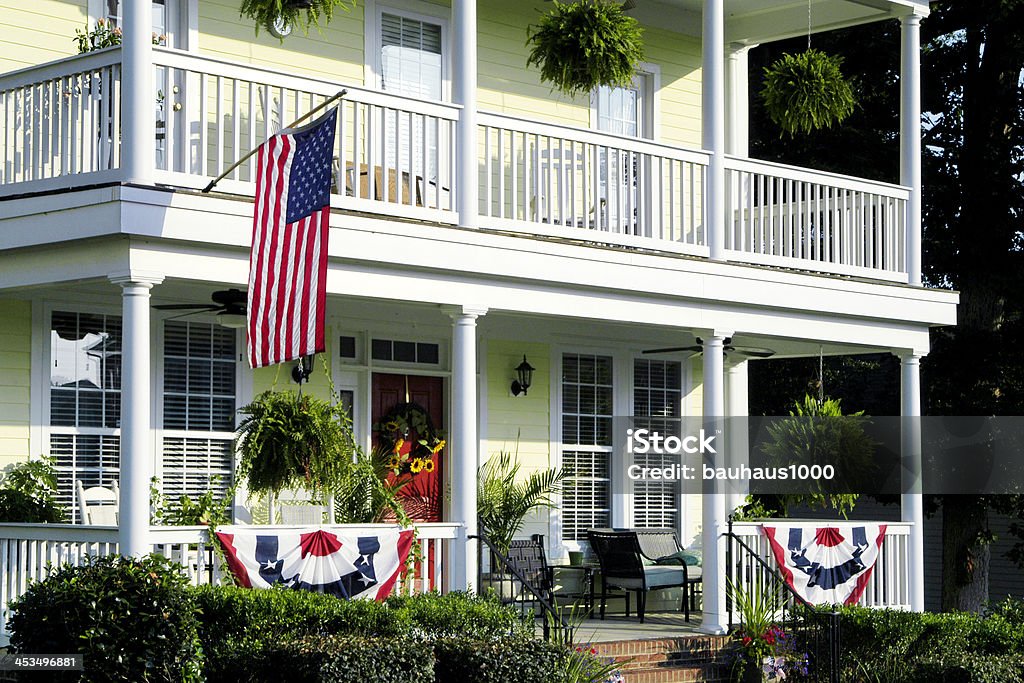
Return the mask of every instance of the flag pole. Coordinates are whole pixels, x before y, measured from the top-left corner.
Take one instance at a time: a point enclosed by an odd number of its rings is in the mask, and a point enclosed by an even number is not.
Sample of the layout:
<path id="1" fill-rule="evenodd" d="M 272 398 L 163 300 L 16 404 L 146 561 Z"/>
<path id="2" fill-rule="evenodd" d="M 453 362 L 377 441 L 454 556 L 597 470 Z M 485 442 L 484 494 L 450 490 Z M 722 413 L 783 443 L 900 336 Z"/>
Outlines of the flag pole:
<path id="1" fill-rule="evenodd" d="M 258 151 L 259 147 L 258 145 L 236 161 L 217 177 L 210 182 L 201 192 L 208 193 L 223 179 Z M 291 123 L 285 129 L 293 128 L 309 118 L 319 111 L 327 107 L 332 103 L 344 97 L 347 93 L 347 88 L 342 90 Z"/>

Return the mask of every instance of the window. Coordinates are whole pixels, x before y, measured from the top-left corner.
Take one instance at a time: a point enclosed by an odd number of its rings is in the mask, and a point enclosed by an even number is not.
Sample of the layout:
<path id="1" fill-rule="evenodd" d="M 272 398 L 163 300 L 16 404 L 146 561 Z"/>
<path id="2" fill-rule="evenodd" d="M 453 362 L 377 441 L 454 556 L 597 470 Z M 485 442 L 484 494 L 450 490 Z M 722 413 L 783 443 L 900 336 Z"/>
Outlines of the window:
<path id="1" fill-rule="evenodd" d="M 58 478 L 58 499 L 70 513 L 71 521 L 80 521 L 75 493 L 76 482 L 80 480 L 85 487 L 113 484 L 119 478 L 119 446 L 122 334 L 120 316 L 56 311 L 51 314 L 49 400 L 50 454 L 55 460 Z"/>
<path id="2" fill-rule="evenodd" d="M 611 357 L 581 354 L 562 354 L 562 466 L 568 475 L 563 485 L 562 506 L 563 519 L 562 536 L 563 540 L 585 540 L 587 529 L 610 526 L 613 390 Z"/>
<path id="3" fill-rule="evenodd" d="M 371 345 L 371 356 L 373 360 L 435 365 L 440 363 L 440 351 L 439 344 L 387 339 L 373 339 Z"/>
<path id="4" fill-rule="evenodd" d="M 665 435 L 674 434 L 680 437 L 682 391 L 681 364 L 676 361 L 636 359 L 634 363 L 634 414 L 636 427 L 649 429 Z M 681 489 L 678 482 L 647 480 L 636 480 L 634 484 L 633 509 L 633 526 L 640 528 L 678 528 Z M 643 467 L 666 467 L 679 462 L 678 456 L 650 453 L 646 454 L 634 454 L 634 463 Z"/>
<path id="5" fill-rule="evenodd" d="M 236 355 L 234 330 L 214 324 L 188 321 L 166 321 L 164 329 L 163 380 L 163 436 L 161 482 L 162 492 L 170 501 L 175 501 L 182 495 L 198 497 L 213 485 L 223 493 L 231 484 L 233 465 L 233 432 L 234 428 Z"/>
<path id="6" fill-rule="evenodd" d="M 444 28 L 442 24 L 423 17 L 413 17 L 384 10 L 379 15 L 379 58 L 378 71 L 381 88 L 386 92 L 438 101 L 444 99 Z M 429 124 L 424 131 L 424 117 L 403 115 L 394 110 L 384 110 L 385 164 L 389 168 L 411 169 L 413 175 L 436 183 L 438 175 L 438 132 L 435 126 Z"/>
<path id="7" fill-rule="evenodd" d="M 439 24 L 383 11 L 380 22 L 380 64 L 381 86 L 384 90 L 406 95 L 435 100 L 442 100 L 442 28 Z"/>

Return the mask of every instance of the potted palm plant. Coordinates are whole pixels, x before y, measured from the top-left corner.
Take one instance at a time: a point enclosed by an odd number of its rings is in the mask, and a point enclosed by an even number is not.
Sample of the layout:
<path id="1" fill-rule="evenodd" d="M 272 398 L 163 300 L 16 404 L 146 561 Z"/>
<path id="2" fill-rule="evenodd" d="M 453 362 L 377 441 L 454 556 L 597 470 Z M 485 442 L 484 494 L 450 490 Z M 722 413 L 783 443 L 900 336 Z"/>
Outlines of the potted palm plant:
<path id="1" fill-rule="evenodd" d="M 507 451 L 501 451 L 489 459 L 480 469 L 477 506 L 480 530 L 499 554 L 507 556 L 513 539 L 521 529 L 527 516 L 534 510 L 552 506 L 551 495 L 558 492 L 566 473 L 560 469 L 549 469 L 533 472 L 528 477 L 520 477 L 521 464 L 513 454 Z M 497 557 L 491 556 L 490 561 L 491 572 L 484 578 L 486 584 L 497 589 L 504 600 L 514 600 L 521 590 L 512 576 L 495 570 L 498 566 Z"/>

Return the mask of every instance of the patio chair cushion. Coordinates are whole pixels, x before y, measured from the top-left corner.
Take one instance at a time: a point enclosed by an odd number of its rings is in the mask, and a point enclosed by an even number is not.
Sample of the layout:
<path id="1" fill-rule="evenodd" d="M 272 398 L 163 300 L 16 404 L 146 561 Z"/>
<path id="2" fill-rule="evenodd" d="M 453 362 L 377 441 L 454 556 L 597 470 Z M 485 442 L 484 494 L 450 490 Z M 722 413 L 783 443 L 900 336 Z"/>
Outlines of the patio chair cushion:
<path id="1" fill-rule="evenodd" d="M 660 557 L 655 560 L 655 565 L 677 565 L 698 566 L 700 563 L 700 558 L 694 553 L 685 550 L 682 550 Z"/>
<path id="2" fill-rule="evenodd" d="M 682 568 L 666 566 L 644 567 L 644 572 L 647 589 L 674 586 L 682 586 L 684 582 L 684 572 Z M 624 589 L 641 589 L 644 581 L 639 578 L 615 578 L 612 583 Z"/>

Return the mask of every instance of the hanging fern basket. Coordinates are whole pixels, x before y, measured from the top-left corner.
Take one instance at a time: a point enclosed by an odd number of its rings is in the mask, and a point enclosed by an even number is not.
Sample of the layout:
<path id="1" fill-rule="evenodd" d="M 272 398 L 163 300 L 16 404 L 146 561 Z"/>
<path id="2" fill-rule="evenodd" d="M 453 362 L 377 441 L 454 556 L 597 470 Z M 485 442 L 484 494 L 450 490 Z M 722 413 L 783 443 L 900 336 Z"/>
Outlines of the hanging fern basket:
<path id="1" fill-rule="evenodd" d="M 629 85 L 643 57 L 642 29 L 637 21 L 626 14 L 621 4 L 607 0 L 579 0 L 564 4 L 554 0 L 554 7 L 542 16 L 538 24 L 528 27 L 527 46 L 532 48 L 526 66 L 539 66 L 541 81 L 570 96 L 589 92 L 600 86 L 619 87 Z"/>
<path id="2" fill-rule="evenodd" d="M 841 71 L 842 57 L 830 55 L 814 48 L 798 54 L 785 54 L 765 70 L 764 86 L 761 92 L 768 115 L 784 132 L 794 136 L 799 132 L 806 133 L 825 128 L 829 128 L 849 117 L 854 112 L 855 100 L 852 87 Z"/>
<path id="3" fill-rule="evenodd" d="M 320 30 L 322 18 L 326 24 L 331 20 L 336 9 L 341 9 L 347 12 L 355 6 L 355 0 L 241 0 L 240 15 L 254 20 L 257 35 L 261 27 L 281 37 L 281 27 L 301 26 L 308 35 L 309 25 L 314 25 Z"/>

